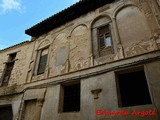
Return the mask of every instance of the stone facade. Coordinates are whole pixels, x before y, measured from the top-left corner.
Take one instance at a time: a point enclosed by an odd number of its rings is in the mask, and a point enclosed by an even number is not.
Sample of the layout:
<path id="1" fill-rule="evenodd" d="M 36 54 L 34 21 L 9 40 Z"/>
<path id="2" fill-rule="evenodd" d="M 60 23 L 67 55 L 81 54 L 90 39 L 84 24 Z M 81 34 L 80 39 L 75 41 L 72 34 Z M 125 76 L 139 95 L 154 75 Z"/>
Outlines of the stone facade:
<path id="1" fill-rule="evenodd" d="M 11 47 L 0 51 L 0 85 L 0 112 L 9 109 L 8 105 L 12 108 L 13 120 L 93 120 L 160 120 L 160 78 L 159 80 L 160 69 L 160 8 L 158 0 L 118 0 L 111 3 L 106 4 L 79 17 L 51 30 L 48 32 L 38 36 L 32 36 L 32 40 Z M 123 96 L 119 92 L 120 86 L 117 81 L 119 73 L 128 75 L 127 72 L 134 73 L 135 71 L 139 71 L 139 68 L 144 71 L 151 101 L 149 104 L 131 105 L 125 107 L 118 102 L 123 102 L 121 98 Z M 80 111 L 75 111 L 63 112 L 64 92 L 66 84 L 75 84 L 76 82 L 80 82 Z M 110 30 L 112 46 L 112 53 L 102 56 L 99 55 L 99 51 L 97 33 L 97 27 L 110 24 Z M 155 115 L 147 115 L 143 117 L 140 115 L 104 115 L 96 113 L 97 110 L 115 111 L 119 111 L 123 110 L 131 113 L 135 110 L 140 111 L 146 111 L 150 110 L 155 111 Z M 14 66 L 10 75 L 7 86 L 2 86 L 7 64 L 11 53 L 16 53 L 16 59 L 14 62 Z M 44 73 L 42 74 L 37 74 L 37 70 L 39 69 L 39 64 L 43 49 L 48 50 Z M 139 92 L 137 86 L 135 86 L 133 91 Z M 1 120 L 3 117 L 1 114 L 0 116 Z M 137 75 L 138 80 L 139 75 Z"/>

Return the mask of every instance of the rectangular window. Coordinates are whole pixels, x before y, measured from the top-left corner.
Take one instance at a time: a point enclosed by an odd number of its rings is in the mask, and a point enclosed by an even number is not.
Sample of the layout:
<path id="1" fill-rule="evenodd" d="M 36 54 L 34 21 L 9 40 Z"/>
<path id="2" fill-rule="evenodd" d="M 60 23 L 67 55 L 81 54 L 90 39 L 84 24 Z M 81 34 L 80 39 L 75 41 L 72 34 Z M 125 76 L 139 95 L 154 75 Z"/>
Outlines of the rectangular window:
<path id="1" fill-rule="evenodd" d="M 99 27 L 98 30 L 98 38 L 99 48 L 99 52 L 100 56 L 107 55 L 107 54 L 111 54 L 112 52 L 112 50 L 111 45 L 112 47 L 111 39 L 111 35 L 109 25 L 104 25 L 106 26 Z"/>
<path id="2" fill-rule="evenodd" d="M 36 109 L 36 102 L 37 104 L 36 100 L 29 100 L 24 102 L 24 107 L 22 117 L 21 119 L 26 120 L 34 120 L 36 116 L 35 107 Z"/>
<path id="3" fill-rule="evenodd" d="M 48 49 L 45 49 L 41 51 L 39 61 L 37 73 L 37 75 L 42 74 L 46 71 L 45 70 L 47 62 L 48 53 Z"/>
<path id="4" fill-rule="evenodd" d="M 4 105 L 0 106 L 0 120 L 12 120 L 13 118 L 12 106 L 10 105 L 5 105 L 3 106 Z"/>
<path id="5" fill-rule="evenodd" d="M 71 112 L 80 111 L 80 83 L 76 83 L 76 84 L 65 85 L 61 86 L 63 87 L 63 104 L 62 102 L 63 106 L 63 110 L 61 111 L 66 112 Z"/>
<path id="6" fill-rule="evenodd" d="M 116 73 L 117 81 L 117 86 L 119 102 L 119 106 L 122 107 L 134 106 L 141 105 L 152 104 L 149 91 L 145 74 L 143 68 L 140 67 L 140 68 L 131 69 L 122 71 Z"/>
<path id="7" fill-rule="evenodd" d="M 9 81 L 12 70 L 14 66 L 16 55 L 18 53 L 12 53 L 14 54 L 9 54 L 9 58 L 7 63 L 6 61 L 6 66 L 4 75 L 3 79 L 1 87 L 2 86 L 7 86 Z"/>

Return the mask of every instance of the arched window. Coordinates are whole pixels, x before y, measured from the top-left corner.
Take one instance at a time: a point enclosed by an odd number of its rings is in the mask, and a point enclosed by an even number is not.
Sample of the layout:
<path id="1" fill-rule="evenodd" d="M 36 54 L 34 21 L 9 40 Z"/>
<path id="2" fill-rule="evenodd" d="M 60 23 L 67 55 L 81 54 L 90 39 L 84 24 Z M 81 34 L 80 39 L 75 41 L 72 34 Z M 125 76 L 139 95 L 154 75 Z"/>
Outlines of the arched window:
<path id="1" fill-rule="evenodd" d="M 95 58 L 104 56 L 109 55 L 113 53 L 112 35 L 111 27 L 112 27 L 110 18 L 106 17 L 102 17 L 98 19 L 93 22 L 92 27 L 92 34 L 93 50 L 94 56 Z"/>
<path id="2" fill-rule="evenodd" d="M 37 73 L 37 75 L 43 74 L 45 71 L 47 61 L 48 55 L 48 48 L 46 48 L 42 50 L 41 49 L 40 53 L 38 66 Z"/>
<path id="3" fill-rule="evenodd" d="M 50 43 L 50 41 L 46 40 L 44 40 L 44 41 L 40 43 L 37 49 L 37 54 L 35 60 L 36 58 L 35 66 L 34 75 L 40 75 L 45 73 L 46 68 L 48 59 L 48 55 Z"/>
<path id="4" fill-rule="evenodd" d="M 108 23 L 107 25 L 105 25 L 101 27 L 97 28 L 97 36 L 99 48 L 99 55 L 102 56 L 110 53 L 112 44 L 111 43 L 111 36 L 110 27 Z"/>

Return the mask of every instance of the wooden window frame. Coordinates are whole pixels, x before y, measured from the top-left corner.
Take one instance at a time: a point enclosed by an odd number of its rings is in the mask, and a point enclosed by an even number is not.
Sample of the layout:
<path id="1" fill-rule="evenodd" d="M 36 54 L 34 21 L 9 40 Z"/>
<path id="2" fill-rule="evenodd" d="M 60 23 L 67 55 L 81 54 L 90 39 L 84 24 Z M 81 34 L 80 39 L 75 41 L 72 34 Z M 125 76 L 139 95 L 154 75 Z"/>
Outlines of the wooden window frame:
<path id="1" fill-rule="evenodd" d="M 113 52 L 113 44 L 111 30 L 110 26 L 111 28 L 110 24 L 106 24 L 104 25 L 98 26 L 97 31 L 97 38 L 98 48 L 98 52 L 100 57 L 114 53 Z M 104 40 L 104 44 L 106 42 L 105 39 L 106 41 L 106 36 L 109 36 L 110 38 L 110 43 L 111 45 L 107 47 L 103 47 L 103 49 L 100 45 L 100 36 L 102 36 L 103 34 Z M 108 31 L 102 34 L 99 33 L 100 29 L 101 28 L 106 26 L 108 29 Z"/>
<path id="2" fill-rule="evenodd" d="M 45 73 L 46 65 L 47 67 L 48 58 L 48 54 L 47 52 L 47 56 L 46 60 L 47 58 L 46 62 L 45 67 L 43 72 L 39 73 L 39 66 L 40 68 L 39 64 L 40 66 L 40 61 L 42 56 L 42 52 L 45 50 L 48 50 L 49 53 L 49 47 L 45 47 L 45 48 L 38 50 L 38 57 L 36 65 L 36 75 L 41 75 Z"/>
<path id="3" fill-rule="evenodd" d="M 12 70 L 13 70 L 14 66 L 16 60 L 18 60 L 18 59 L 16 59 L 16 56 L 17 56 L 17 52 L 14 52 L 14 53 L 8 54 L 9 56 L 7 62 L 4 63 L 5 65 L 4 71 L 2 76 L 2 79 L 0 83 L 0 86 L 4 87 L 3 86 L 7 86 L 9 82 L 10 76 L 11 76 Z M 7 77 L 6 74 L 7 74 L 7 72 L 8 72 L 8 77 L 7 80 L 4 79 Z M 11 69 L 10 72 L 8 72 L 8 68 L 11 67 Z M 12 65 L 12 68 L 11 65 Z M 6 81 L 4 82 L 4 81 Z M 12 64 L 13 64 L 13 65 Z"/>

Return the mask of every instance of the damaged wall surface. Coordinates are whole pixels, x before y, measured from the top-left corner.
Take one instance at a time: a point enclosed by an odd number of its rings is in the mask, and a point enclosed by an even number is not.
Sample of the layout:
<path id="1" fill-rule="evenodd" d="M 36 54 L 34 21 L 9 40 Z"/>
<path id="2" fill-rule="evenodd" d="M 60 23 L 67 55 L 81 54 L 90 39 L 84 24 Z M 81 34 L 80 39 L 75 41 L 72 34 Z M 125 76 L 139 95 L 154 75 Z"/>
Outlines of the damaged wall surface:
<path id="1" fill-rule="evenodd" d="M 160 78 L 159 80 L 160 69 L 160 8 L 158 0 L 111 0 L 111 3 L 104 0 L 100 2 L 88 0 L 83 0 L 59 13 L 30 28 L 25 32 L 33 37 L 31 41 L 27 41 L 0 51 L 0 119 L 5 120 L 91 120 L 160 120 Z M 123 111 L 129 112 L 127 115 L 117 115 L 107 114 L 106 111 L 110 112 Z M 64 13 L 67 13 L 65 22 L 56 21 L 59 26 L 54 25 L 53 21 L 62 18 Z M 134 110 L 141 112 L 146 112 L 150 110 L 154 113 L 153 115 L 147 114 L 144 115 L 136 113 L 132 115 Z M 76 14 L 72 14 L 74 9 L 79 9 Z M 86 6 L 89 10 L 81 10 Z"/>

